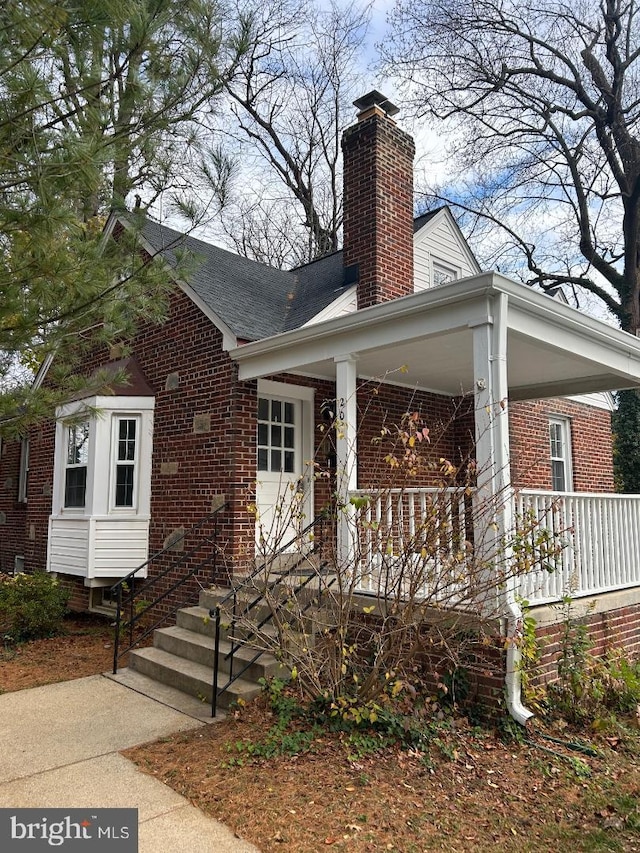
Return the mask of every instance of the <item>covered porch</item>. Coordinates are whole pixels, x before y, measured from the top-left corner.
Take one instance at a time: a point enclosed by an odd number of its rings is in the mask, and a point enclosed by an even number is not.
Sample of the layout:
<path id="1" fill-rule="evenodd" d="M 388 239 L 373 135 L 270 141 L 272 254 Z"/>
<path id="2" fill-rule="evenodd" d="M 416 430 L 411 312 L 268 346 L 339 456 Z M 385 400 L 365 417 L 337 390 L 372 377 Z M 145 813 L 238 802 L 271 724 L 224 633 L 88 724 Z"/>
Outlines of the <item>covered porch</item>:
<path id="1" fill-rule="evenodd" d="M 521 597 L 534 604 L 556 601 L 568 592 L 578 597 L 640 585 L 640 562 L 636 558 L 640 544 L 640 497 L 519 490 L 511 480 L 508 412 L 510 402 L 640 387 L 640 341 L 587 315 L 498 274 L 488 272 L 233 349 L 229 355 L 237 362 L 240 381 L 292 373 L 335 382 L 337 417 L 337 488 L 346 506 L 359 494 L 357 384 L 359 378 L 377 378 L 389 384 L 431 392 L 446 397 L 472 396 L 477 477 L 472 499 L 476 505 L 492 506 L 489 527 L 496 542 L 515 529 L 525 514 L 537 530 L 545 529 L 564 541 L 554 562 L 501 584 L 496 573 L 501 612 L 510 619 L 517 610 L 514 602 Z M 383 514 L 397 549 L 407 528 L 400 509 L 408 498 L 418 508 L 434 500 L 433 488 L 417 488 L 394 505 L 393 498 L 371 511 Z M 436 498 L 444 503 L 450 529 L 460 530 L 465 517 L 454 520 L 453 515 L 464 511 L 442 493 Z M 376 593 L 370 567 L 364 566 L 362 592 Z M 343 556 L 353 545 L 345 529 L 337 542 Z M 374 545 L 367 558 L 375 563 Z"/>

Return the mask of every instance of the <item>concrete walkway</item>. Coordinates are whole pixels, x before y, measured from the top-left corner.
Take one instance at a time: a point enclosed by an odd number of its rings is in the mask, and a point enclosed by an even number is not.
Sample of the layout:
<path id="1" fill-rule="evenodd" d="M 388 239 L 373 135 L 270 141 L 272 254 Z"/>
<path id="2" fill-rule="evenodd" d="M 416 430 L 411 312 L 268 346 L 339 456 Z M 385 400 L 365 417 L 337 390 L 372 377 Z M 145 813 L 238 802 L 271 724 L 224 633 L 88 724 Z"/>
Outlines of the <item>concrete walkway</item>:
<path id="1" fill-rule="evenodd" d="M 178 732 L 202 726 L 203 722 L 159 703 L 103 676 L 99 675 L 72 681 L 0 695 L 0 807 L 46 807 L 79 808 L 133 807 L 139 809 L 139 853 L 177 853 L 194 849 L 206 853 L 258 853 L 257 848 L 239 839 L 223 824 L 206 816 L 162 782 L 138 771 L 133 763 L 118 754 L 120 750 Z"/>

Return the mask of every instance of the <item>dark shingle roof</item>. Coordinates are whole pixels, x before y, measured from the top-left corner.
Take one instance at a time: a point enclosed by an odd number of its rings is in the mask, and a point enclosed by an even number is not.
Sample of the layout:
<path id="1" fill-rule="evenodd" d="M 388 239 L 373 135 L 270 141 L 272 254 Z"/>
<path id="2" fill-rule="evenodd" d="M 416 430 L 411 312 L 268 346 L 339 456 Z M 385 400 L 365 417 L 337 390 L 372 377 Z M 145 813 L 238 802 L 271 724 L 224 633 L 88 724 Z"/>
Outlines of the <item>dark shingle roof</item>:
<path id="1" fill-rule="evenodd" d="M 180 275 L 207 306 L 228 325 L 234 334 L 241 340 L 256 340 L 300 327 L 330 304 L 354 282 L 345 280 L 342 251 L 338 251 L 289 271 L 281 270 L 246 258 L 147 219 L 142 229 L 144 237 L 155 251 L 160 252 L 173 269 L 180 262 L 185 268 Z M 435 210 L 414 219 L 414 233 L 439 211 Z"/>
<path id="2" fill-rule="evenodd" d="M 327 306 L 350 287 L 353 282 L 345 283 L 345 271 L 343 265 L 343 252 L 340 250 L 297 268 L 292 271 L 296 279 L 296 284 L 284 330 L 290 330 L 303 325 Z"/>
<path id="3" fill-rule="evenodd" d="M 289 295 L 293 290 L 295 283 L 292 273 L 261 264 L 148 220 L 143 227 L 143 235 L 155 250 L 162 253 L 166 261 L 174 268 L 178 261 L 186 265 L 186 271 L 181 275 L 205 304 L 228 325 L 237 337 L 246 340 L 255 340 L 272 335 L 282 330 L 289 303 Z"/>
<path id="4" fill-rule="evenodd" d="M 413 224 L 413 228 L 414 234 L 418 232 L 423 226 L 441 210 L 446 206 L 442 205 L 438 207 L 419 216 L 414 218 Z"/>

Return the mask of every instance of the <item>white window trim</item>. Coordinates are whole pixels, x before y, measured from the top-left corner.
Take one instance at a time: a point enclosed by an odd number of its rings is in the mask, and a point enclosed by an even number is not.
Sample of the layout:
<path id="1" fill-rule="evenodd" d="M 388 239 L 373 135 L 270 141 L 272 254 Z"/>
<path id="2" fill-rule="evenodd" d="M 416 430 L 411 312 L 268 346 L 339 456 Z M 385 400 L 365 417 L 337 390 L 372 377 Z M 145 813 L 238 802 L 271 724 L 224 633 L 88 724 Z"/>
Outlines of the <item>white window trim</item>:
<path id="1" fill-rule="evenodd" d="M 71 511 L 84 512 L 87 501 L 87 495 L 90 467 L 90 462 L 92 457 L 93 433 L 91 419 L 88 418 L 75 424 L 64 423 L 64 451 L 63 480 L 62 487 L 63 491 L 62 498 L 62 505 L 66 511 Z M 84 503 L 80 506 L 66 506 L 66 480 L 67 470 L 86 468 Z M 68 454 L 71 430 L 76 427 L 85 424 L 88 426 L 88 437 L 87 458 L 85 463 L 69 463 Z"/>
<path id="2" fill-rule="evenodd" d="M 441 284 L 436 284 L 435 279 L 436 270 L 438 270 L 451 275 L 451 280 L 453 281 L 458 280 L 461 276 L 461 268 L 432 256 L 431 261 L 431 286 L 434 287 L 441 286 Z M 449 283 L 448 281 L 443 284 Z"/>
<path id="3" fill-rule="evenodd" d="M 138 513 L 139 501 L 139 483 L 141 459 L 140 446 L 141 442 L 142 416 L 140 412 L 117 411 L 111 413 L 111 427 L 109 509 L 110 513 L 134 515 Z M 116 506 L 117 470 L 117 466 L 122 463 L 118 458 L 119 423 L 123 420 L 133 420 L 136 424 L 135 447 L 135 455 L 132 466 L 134 471 L 133 494 L 133 501 L 131 506 Z"/>
<path id="4" fill-rule="evenodd" d="M 153 416 L 155 401 L 153 397 L 94 397 L 62 406 L 57 412 L 52 517 L 82 517 L 107 518 L 116 516 L 148 518 L 150 511 L 150 488 L 152 453 Z M 98 412 L 95 416 L 89 418 L 90 430 L 85 507 L 64 507 L 65 489 L 67 421 L 85 410 Z M 138 464 L 134 486 L 135 494 L 134 507 L 115 507 L 115 477 L 113 437 L 113 419 L 118 417 L 138 419 L 136 452 Z"/>
<path id="5" fill-rule="evenodd" d="M 550 428 L 554 423 L 560 426 L 564 455 L 563 457 L 555 457 L 551 456 L 551 452 L 550 433 L 549 436 L 549 453 L 550 463 L 555 460 L 561 460 L 564 464 L 564 488 L 560 491 L 567 492 L 573 492 L 572 448 L 571 439 L 571 421 L 568 417 L 554 415 L 549 417 L 548 423 Z"/>
<path id="6" fill-rule="evenodd" d="M 300 433 L 302 441 L 301 446 L 301 463 L 303 471 L 313 460 L 314 447 L 313 442 L 314 433 L 313 424 L 313 407 L 315 395 L 315 389 L 311 387 L 260 379 L 258 381 L 257 397 L 275 397 L 285 400 L 302 401 L 302 416 Z"/>

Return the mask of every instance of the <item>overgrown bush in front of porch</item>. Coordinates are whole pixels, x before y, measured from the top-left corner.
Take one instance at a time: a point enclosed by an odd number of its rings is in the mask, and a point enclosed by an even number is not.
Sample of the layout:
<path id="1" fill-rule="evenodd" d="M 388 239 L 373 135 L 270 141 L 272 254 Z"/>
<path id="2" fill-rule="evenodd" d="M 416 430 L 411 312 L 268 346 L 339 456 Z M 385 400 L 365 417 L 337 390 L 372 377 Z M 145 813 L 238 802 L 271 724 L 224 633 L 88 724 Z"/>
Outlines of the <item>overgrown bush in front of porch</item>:
<path id="1" fill-rule="evenodd" d="M 61 629 L 63 619 L 67 609 L 69 594 L 52 575 L 41 571 L 31 574 L 19 573 L 14 576 L 0 575 L 0 632 L 6 645 L 28 640 L 51 636 Z"/>
<path id="2" fill-rule="evenodd" d="M 540 681 L 538 671 L 545 652 L 544 640 L 538 640 L 535 631 L 535 620 L 528 615 L 527 655 L 522 658 L 526 701 L 536 708 L 537 712 L 550 720 L 558 720 L 577 728 L 587 728 L 594 732 L 623 732 L 630 723 L 635 728 L 640 727 L 640 660 L 628 657 L 620 647 L 612 646 L 598 656 L 594 651 L 594 644 L 589 631 L 589 607 L 581 610 L 568 592 L 558 606 L 562 617 L 559 627 L 559 652 L 557 658 L 557 677 L 546 683 Z"/>
<path id="3" fill-rule="evenodd" d="M 299 698 L 332 719 L 375 727 L 381 719 L 402 706 L 409 716 L 440 715 L 447 703 L 454 706 L 493 694 L 494 703 L 501 700 L 504 681 L 504 657 L 507 644 L 520 642 L 518 625 L 510 637 L 503 632 L 501 596 L 518 575 L 555 563 L 564 543 L 541 526 L 533 515 L 518 519 L 517 529 L 502 531 L 501 523 L 505 494 L 484 497 L 476 492 L 477 467 L 471 451 L 455 461 L 439 454 L 439 435 L 427 426 L 418 412 L 407 412 L 398 424 L 383 423 L 374 442 L 376 482 L 344 501 L 336 495 L 323 520 L 307 530 L 309 519 L 303 517 L 301 492 L 285 489 L 266 529 L 253 503 L 248 505 L 258 524 L 260 546 L 246 600 L 263 595 L 271 616 L 265 621 L 238 605 L 233 630 L 251 634 L 253 642 L 288 663 Z M 282 570 L 283 555 L 279 552 L 293 528 L 299 529 L 299 563 L 291 570 Z M 339 473 L 315 461 L 310 468 L 312 478 L 330 481 L 333 491 Z M 431 491 L 419 490 L 419 482 L 430 483 Z M 342 549 L 334 543 L 343 529 Z M 325 448 L 318 458 L 328 457 Z"/>

